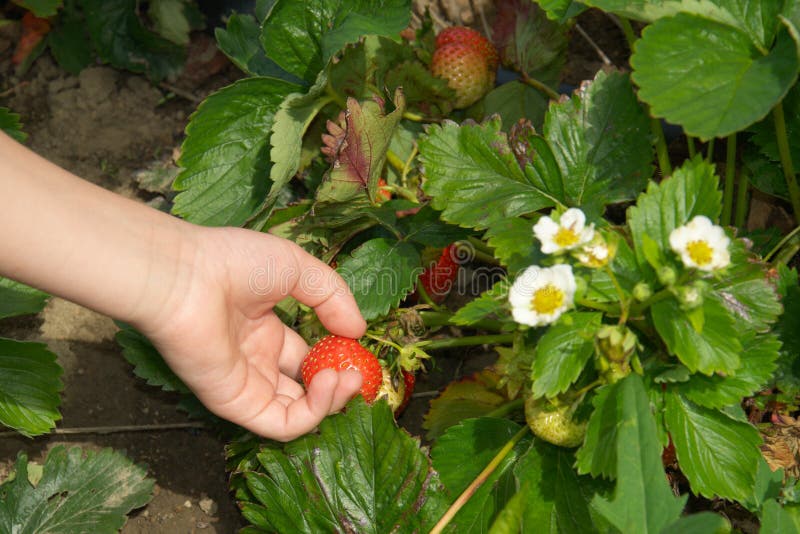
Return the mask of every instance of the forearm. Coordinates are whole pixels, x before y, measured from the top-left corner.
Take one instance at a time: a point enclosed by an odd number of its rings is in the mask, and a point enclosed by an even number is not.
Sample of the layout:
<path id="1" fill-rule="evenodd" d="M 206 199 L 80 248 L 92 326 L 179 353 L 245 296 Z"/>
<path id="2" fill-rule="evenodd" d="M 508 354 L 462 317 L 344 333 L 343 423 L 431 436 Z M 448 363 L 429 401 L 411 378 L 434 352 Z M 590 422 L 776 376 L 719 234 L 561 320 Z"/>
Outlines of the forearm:
<path id="1" fill-rule="evenodd" d="M 0 193 L 4 206 L 0 213 L 0 274 L 36 287 L 119 319 L 136 322 L 159 305 L 159 298 L 168 298 L 182 278 L 179 273 L 193 261 L 192 226 L 168 215 L 89 183 L 47 161 L 0 133 Z"/>

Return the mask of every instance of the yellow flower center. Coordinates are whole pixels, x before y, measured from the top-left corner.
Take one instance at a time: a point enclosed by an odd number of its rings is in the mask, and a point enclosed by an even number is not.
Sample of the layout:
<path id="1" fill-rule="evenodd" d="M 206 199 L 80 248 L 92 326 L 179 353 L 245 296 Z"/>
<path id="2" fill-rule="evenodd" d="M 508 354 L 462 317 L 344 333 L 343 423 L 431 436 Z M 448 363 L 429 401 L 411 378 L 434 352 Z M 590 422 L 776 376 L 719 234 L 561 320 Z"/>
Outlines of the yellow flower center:
<path id="1" fill-rule="evenodd" d="M 535 291 L 531 301 L 531 308 L 538 313 L 544 315 L 551 314 L 555 311 L 562 305 L 565 296 L 562 290 L 551 283 Z"/>
<path id="2" fill-rule="evenodd" d="M 713 254 L 713 250 L 706 241 L 696 240 L 697 241 L 692 241 L 687 244 L 686 249 L 690 257 L 697 265 L 701 266 L 709 264 L 712 260 Z"/>
<path id="3" fill-rule="evenodd" d="M 561 227 L 558 231 L 554 237 L 554 241 L 559 247 L 564 248 L 569 247 L 577 243 L 579 239 L 579 235 L 569 228 Z"/>

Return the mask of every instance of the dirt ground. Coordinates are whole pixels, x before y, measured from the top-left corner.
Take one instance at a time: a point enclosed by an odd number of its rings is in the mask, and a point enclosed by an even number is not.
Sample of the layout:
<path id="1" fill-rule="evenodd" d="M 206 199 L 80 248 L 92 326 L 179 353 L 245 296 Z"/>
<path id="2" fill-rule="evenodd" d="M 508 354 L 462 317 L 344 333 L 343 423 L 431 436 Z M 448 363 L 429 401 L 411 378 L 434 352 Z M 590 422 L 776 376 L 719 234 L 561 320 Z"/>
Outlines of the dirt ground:
<path id="1" fill-rule="evenodd" d="M 143 201 L 158 201 L 158 194 L 140 189 L 134 177 L 154 162 L 168 160 L 181 142 L 188 117 L 197 103 L 174 95 L 167 89 L 153 86 L 144 78 L 96 65 L 73 77 L 62 72 L 47 55 L 39 59 L 28 74 L 16 79 L 9 62 L 11 39 L 0 34 L 0 104 L 20 114 L 31 149 L 80 176 L 119 193 Z M 106 433 L 90 432 L 73 436 L 51 435 L 34 439 L 0 436 L 0 479 L 5 477 L 19 451 L 25 451 L 31 460 L 41 461 L 50 448 L 62 444 L 93 448 L 111 447 L 125 452 L 135 462 L 146 465 L 156 484 L 153 500 L 144 508 L 132 514 L 122 533 L 166 532 L 185 533 L 200 531 L 229 533 L 244 525 L 228 489 L 224 460 L 224 442 L 207 430 L 181 429 Z M 117 326 L 108 318 L 59 299 L 53 299 L 39 316 L 0 321 L 0 336 L 46 342 L 64 369 L 60 429 L 181 423 L 189 421 L 185 414 L 177 410 L 177 398 L 149 387 L 135 377 L 113 339 Z M 441 358 L 435 371 L 419 378 L 416 397 L 400 421 L 414 434 L 421 433 L 420 422 L 431 398 L 442 384 L 482 368 L 493 356 L 475 348 L 470 358 Z M 565 81 L 573 85 L 593 75 L 604 63 L 588 41 L 575 37 Z M 591 13 L 580 19 L 589 29 L 600 24 L 605 30 L 593 35 L 617 65 L 623 65 L 626 52 L 617 29 L 610 22 Z M 231 66 L 207 79 L 184 80 L 182 88 L 200 99 L 239 76 Z"/>

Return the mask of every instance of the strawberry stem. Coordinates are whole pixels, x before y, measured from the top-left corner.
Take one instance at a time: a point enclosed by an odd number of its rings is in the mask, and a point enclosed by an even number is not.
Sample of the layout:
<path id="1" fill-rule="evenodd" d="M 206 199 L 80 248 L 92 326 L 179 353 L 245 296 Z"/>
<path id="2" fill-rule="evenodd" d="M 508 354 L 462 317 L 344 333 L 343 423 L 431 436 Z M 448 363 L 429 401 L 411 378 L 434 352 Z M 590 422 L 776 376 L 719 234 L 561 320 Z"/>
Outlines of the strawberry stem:
<path id="1" fill-rule="evenodd" d="M 497 454 L 448 509 L 439 521 L 430 532 L 430 534 L 440 534 L 460 510 L 499 466 L 522 438 L 527 434 L 529 427 L 526 425 L 517 432 L 503 447 Z"/>
<path id="2" fill-rule="evenodd" d="M 513 341 L 516 334 L 511 333 L 507 334 L 492 334 L 469 336 L 453 338 L 438 339 L 420 342 L 416 345 L 426 350 L 435 350 L 489 344 L 496 344 L 509 343 Z"/>
<path id="3" fill-rule="evenodd" d="M 419 315 L 426 327 L 451 326 L 460 326 L 452 322 L 453 314 L 445 311 L 420 311 Z M 485 330 L 498 333 L 502 331 L 503 323 L 500 321 L 489 319 L 484 319 L 468 325 L 471 327 L 480 330 Z"/>
<path id="4" fill-rule="evenodd" d="M 521 76 L 521 80 L 526 84 L 538 90 L 546 95 L 549 99 L 557 101 L 560 99 L 560 94 L 542 82 L 536 79 L 531 77 L 526 73 L 522 71 Z"/>

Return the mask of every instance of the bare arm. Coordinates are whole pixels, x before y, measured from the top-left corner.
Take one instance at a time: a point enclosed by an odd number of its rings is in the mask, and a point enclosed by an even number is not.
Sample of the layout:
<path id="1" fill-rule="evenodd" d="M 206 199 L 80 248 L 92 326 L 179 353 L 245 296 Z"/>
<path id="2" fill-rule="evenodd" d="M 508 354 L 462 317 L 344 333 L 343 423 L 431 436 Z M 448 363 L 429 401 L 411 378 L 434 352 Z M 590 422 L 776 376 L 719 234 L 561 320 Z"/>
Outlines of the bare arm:
<path id="1" fill-rule="evenodd" d="M 296 333 L 282 324 L 271 308 L 288 294 L 315 308 L 323 323 L 331 332 L 355 338 L 363 334 L 366 326 L 343 280 L 329 267 L 284 239 L 243 229 L 198 227 L 93 185 L 56 166 L 0 133 L 0 195 L 5 201 L 0 213 L 0 274 L 31 285 L 135 325 L 153 341 L 171 367 L 210 410 L 257 433 L 278 439 L 290 439 L 313 429 L 326 414 L 339 410 L 360 387 L 360 375 L 351 372 L 318 374 L 307 393 L 297 382 L 299 367 L 308 347 Z"/>

